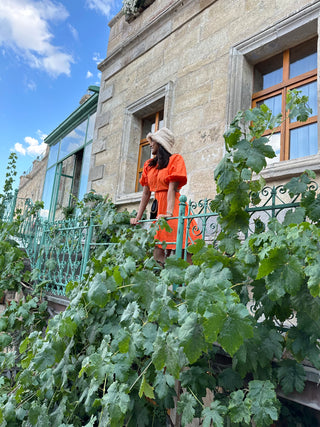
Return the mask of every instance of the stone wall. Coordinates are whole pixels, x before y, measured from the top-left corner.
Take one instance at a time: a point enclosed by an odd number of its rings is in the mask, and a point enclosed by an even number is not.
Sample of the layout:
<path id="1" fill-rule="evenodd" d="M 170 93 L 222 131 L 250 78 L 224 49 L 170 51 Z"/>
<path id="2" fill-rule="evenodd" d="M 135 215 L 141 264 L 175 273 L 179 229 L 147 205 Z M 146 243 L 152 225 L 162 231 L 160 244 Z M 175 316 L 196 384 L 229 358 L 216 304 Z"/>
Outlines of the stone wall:
<path id="1" fill-rule="evenodd" d="M 138 155 L 139 131 L 138 121 L 130 120 L 131 111 L 136 118 L 135 103 L 146 104 L 145 100 L 159 89 L 171 85 L 165 96 L 165 124 L 172 129 L 176 137 L 176 151 L 184 156 L 188 173 L 188 182 L 181 192 L 194 200 L 215 196 L 214 170 L 224 153 L 223 133 L 237 109 L 250 108 L 252 82 L 246 75 L 266 49 L 277 45 L 285 42 L 283 34 L 290 34 L 297 15 L 301 21 L 312 13 L 319 14 L 319 2 L 307 0 L 201 0 L 157 0 L 131 23 L 126 22 L 125 17 L 121 12 L 109 23 L 111 29 L 107 57 L 99 66 L 102 76 L 93 149 L 91 187 L 101 194 L 109 194 L 116 202 L 132 208 L 141 196 L 134 192 L 132 180 L 136 172 L 132 167 Z M 304 163 L 300 158 L 299 168 L 292 160 L 280 174 L 281 180 L 303 170 Z M 260 50 L 253 45 L 256 35 L 262 35 L 268 40 Z M 244 62 L 243 57 L 246 61 L 241 70 L 244 83 L 240 88 L 236 82 L 240 61 Z M 271 181 L 278 177 L 277 166 L 272 166 L 265 175 Z M 299 42 L 318 29 L 309 25 L 310 33 L 304 27 L 305 35 L 300 35 Z M 316 171 L 320 164 L 318 156 L 314 156 L 311 167 Z"/>
<path id="2" fill-rule="evenodd" d="M 48 157 L 48 146 L 45 156 L 40 160 L 34 160 L 33 162 L 31 171 L 27 174 L 20 176 L 20 182 L 18 192 L 17 201 L 17 205 L 16 205 L 18 209 L 23 209 L 24 203 L 27 198 L 31 199 L 33 202 L 37 201 L 41 201 L 44 182 L 45 178 L 47 161 Z"/>

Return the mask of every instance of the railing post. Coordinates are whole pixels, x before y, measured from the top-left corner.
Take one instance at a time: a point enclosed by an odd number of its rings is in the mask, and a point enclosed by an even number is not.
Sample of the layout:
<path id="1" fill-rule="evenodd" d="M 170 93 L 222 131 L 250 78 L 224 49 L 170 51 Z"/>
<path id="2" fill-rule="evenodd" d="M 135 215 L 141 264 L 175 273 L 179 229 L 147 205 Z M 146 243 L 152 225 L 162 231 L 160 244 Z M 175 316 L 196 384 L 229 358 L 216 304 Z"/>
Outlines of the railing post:
<path id="1" fill-rule="evenodd" d="M 11 206 L 9 218 L 9 222 L 12 222 L 13 220 L 14 215 L 15 211 L 16 204 L 18 192 L 18 190 L 17 188 L 14 192 L 11 202 Z"/>
<path id="2" fill-rule="evenodd" d="M 46 234 L 49 230 L 49 225 L 47 221 L 39 224 L 42 230 L 42 232 L 40 241 L 38 244 L 37 227 L 37 222 L 35 222 L 34 233 L 34 234 L 31 238 L 33 237 L 33 254 L 37 257 L 36 261 L 34 258 L 35 266 L 36 264 L 36 269 L 39 270 L 39 275 L 41 275 L 41 257 L 44 258 L 43 253 L 45 249 L 45 240 Z M 30 259 L 30 255 L 28 254 L 28 255 Z M 39 277 L 38 275 L 38 279 L 40 279 Z"/>
<path id="3" fill-rule="evenodd" d="M 178 225 L 177 229 L 176 248 L 176 255 L 178 258 L 182 258 L 183 237 L 184 235 L 184 220 L 187 197 L 185 195 L 181 195 L 179 199 L 179 208 Z"/>
<path id="4" fill-rule="evenodd" d="M 93 223 L 93 216 L 90 216 L 89 228 L 88 229 L 87 235 L 85 241 L 84 253 L 83 258 L 81 265 L 80 274 L 80 278 L 79 278 L 81 281 L 85 272 L 86 266 L 88 262 L 90 250 L 90 246 L 92 238 L 94 224 Z"/>
<path id="5" fill-rule="evenodd" d="M 277 194 L 277 189 L 273 186 L 271 191 L 272 199 L 272 217 L 273 219 L 276 215 L 275 214 L 276 196 Z"/>

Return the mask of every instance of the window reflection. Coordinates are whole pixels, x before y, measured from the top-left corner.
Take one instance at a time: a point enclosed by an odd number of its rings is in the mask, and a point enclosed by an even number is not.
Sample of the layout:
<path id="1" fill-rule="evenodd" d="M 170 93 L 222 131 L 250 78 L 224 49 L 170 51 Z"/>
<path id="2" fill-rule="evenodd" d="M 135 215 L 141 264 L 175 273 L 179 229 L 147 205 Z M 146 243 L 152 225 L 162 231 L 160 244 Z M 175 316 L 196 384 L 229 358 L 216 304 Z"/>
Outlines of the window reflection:
<path id="1" fill-rule="evenodd" d="M 54 182 L 55 172 L 56 168 L 52 167 L 51 169 L 47 170 L 43 191 L 42 198 L 43 203 L 44 201 L 44 208 L 41 210 L 40 214 L 42 217 L 47 219 L 49 214 L 50 205 L 53 186 Z"/>
<path id="2" fill-rule="evenodd" d="M 146 145 L 142 146 L 141 151 L 141 159 L 140 166 L 143 167 L 144 163 L 149 159 L 151 158 L 151 150 L 149 144 L 149 143 Z"/>
<path id="3" fill-rule="evenodd" d="M 290 78 L 292 78 L 317 68 L 317 39 L 313 39 L 306 42 L 294 48 L 290 49 Z"/>
<path id="4" fill-rule="evenodd" d="M 256 65 L 255 70 L 255 78 L 254 76 L 255 85 L 254 92 L 259 91 L 270 87 L 282 82 L 283 78 L 283 68 L 282 55 L 276 55 L 276 56 L 263 62 Z"/>
<path id="5" fill-rule="evenodd" d="M 267 105 L 270 109 L 273 115 L 279 115 L 277 114 L 281 113 L 282 100 L 282 96 L 280 93 L 279 95 L 266 99 L 257 103 L 258 106 L 261 106 L 263 104 Z"/>
<path id="6" fill-rule="evenodd" d="M 293 159 L 306 156 L 317 154 L 318 150 L 317 129 L 317 122 L 312 124 L 303 126 L 290 130 L 290 159 Z"/>
<path id="7" fill-rule="evenodd" d="M 312 111 L 312 116 L 317 115 L 317 81 L 301 86 L 296 89 L 299 91 L 301 91 L 301 95 L 308 96 L 308 105 L 311 107 Z M 292 122 L 296 121 L 296 117 L 295 117 L 291 119 L 291 123 Z"/>
<path id="8" fill-rule="evenodd" d="M 87 120 L 83 122 L 79 125 L 79 126 L 70 132 L 67 136 L 62 139 L 61 144 L 59 156 L 59 160 L 61 160 L 84 145 L 85 141 L 86 130 L 87 124 Z"/>
<path id="9" fill-rule="evenodd" d="M 280 132 L 276 132 L 278 133 L 275 133 L 270 136 L 269 143 L 273 149 L 276 155 L 276 157 L 272 158 L 266 158 L 267 164 L 270 164 L 275 163 L 280 161 L 280 136 L 281 136 Z"/>
<path id="10" fill-rule="evenodd" d="M 57 162 L 59 147 L 59 142 L 52 146 L 50 146 L 50 149 L 48 158 L 48 162 L 47 167 L 49 167 L 56 163 Z"/>
<path id="11" fill-rule="evenodd" d="M 93 139 L 94 128 L 96 116 L 96 112 L 89 117 L 88 129 L 87 131 L 86 142 L 88 142 Z"/>
<path id="12" fill-rule="evenodd" d="M 87 189 L 89 173 L 90 165 L 90 161 L 92 148 L 92 144 L 90 144 L 85 147 L 84 152 L 82 166 L 80 181 L 79 191 L 78 198 L 80 200 L 82 200 L 84 195 L 86 194 L 88 190 Z"/>

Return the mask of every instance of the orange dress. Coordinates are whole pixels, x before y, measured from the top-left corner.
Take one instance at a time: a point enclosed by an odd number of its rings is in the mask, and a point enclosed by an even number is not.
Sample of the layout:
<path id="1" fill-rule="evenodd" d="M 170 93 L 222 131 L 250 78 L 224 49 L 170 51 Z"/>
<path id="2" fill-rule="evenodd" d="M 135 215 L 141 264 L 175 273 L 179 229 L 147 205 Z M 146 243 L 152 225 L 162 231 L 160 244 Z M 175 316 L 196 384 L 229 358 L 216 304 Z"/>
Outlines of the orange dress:
<path id="1" fill-rule="evenodd" d="M 167 167 L 159 170 L 157 167 L 149 167 L 149 160 L 144 163 L 143 172 L 139 183 L 143 186 L 148 186 L 151 191 L 155 193 L 155 197 L 158 202 L 158 215 L 167 213 L 167 194 L 170 182 L 178 182 L 178 190 L 187 183 L 187 176 L 185 164 L 182 156 L 178 154 L 174 154 L 170 156 Z M 177 219 L 170 220 L 168 217 L 168 223 L 172 231 L 168 232 L 164 230 L 160 230 L 155 234 L 155 239 L 167 242 L 166 249 L 176 249 L 176 241 L 178 221 Z M 178 217 L 179 213 L 179 200 L 180 194 L 179 191 L 175 193 L 175 200 L 173 213 L 173 217 Z M 184 239 L 183 246 L 185 243 L 186 228 L 184 231 Z M 193 219 L 191 228 L 196 225 L 195 221 Z M 187 214 L 187 206 L 186 208 L 185 214 Z"/>

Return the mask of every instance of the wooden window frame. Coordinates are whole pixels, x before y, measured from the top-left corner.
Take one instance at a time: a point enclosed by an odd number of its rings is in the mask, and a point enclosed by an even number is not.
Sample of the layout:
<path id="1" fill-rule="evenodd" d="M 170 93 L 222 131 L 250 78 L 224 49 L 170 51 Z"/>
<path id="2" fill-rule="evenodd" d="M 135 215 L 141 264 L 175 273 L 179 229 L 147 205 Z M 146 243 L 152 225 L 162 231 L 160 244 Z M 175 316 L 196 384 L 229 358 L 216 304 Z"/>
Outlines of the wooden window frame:
<path id="1" fill-rule="evenodd" d="M 139 146 L 139 152 L 138 157 L 137 170 L 135 188 L 135 192 L 138 192 L 139 180 L 140 173 L 142 173 L 143 169 L 143 165 L 141 165 L 142 150 L 142 148 L 150 144 L 146 138 L 142 138 L 140 141 Z M 148 118 L 155 115 L 155 127 L 154 132 L 159 131 L 160 114 L 164 112 L 161 110 L 141 120 L 141 130 L 143 127 L 143 121 Z"/>
<path id="2" fill-rule="evenodd" d="M 292 78 L 289 78 L 290 62 L 290 48 L 282 52 L 283 77 L 282 82 L 270 87 L 254 93 L 252 96 L 252 106 L 255 107 L 260 102 L 274 96 L 281 94 L 282 98 L 281 113 L 285 116 L 286 101 L 286 97 L 288 90 L 297 89 L 301 86 L 312 82 L 317 81 L 317 68 Z M 296 128 L 302 127 L 309 124 L 317 123 L 317 114 L 308 118 L 306 122 L 290 122 L 288 118 L 282 122 L 281 126 L 277 127 L 272 130 L 268 130 L 263 134 L 267 136 L 271 134 L 280 132 L 280 161 L 289 160 L 290 150 L 290 130 Z"/>

